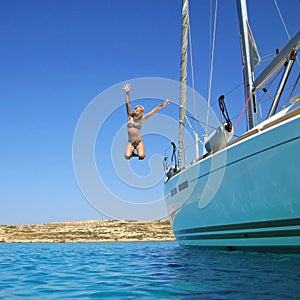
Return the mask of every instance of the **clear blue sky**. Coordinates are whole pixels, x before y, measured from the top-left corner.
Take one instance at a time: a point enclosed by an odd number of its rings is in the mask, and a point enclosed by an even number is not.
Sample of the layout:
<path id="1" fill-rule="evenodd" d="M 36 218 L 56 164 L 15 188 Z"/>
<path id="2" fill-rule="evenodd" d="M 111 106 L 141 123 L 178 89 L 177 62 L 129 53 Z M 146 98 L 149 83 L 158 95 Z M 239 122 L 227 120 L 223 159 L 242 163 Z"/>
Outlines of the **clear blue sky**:
<path id="1" fill-rule="evenodd" d="M 179 76 L 181 0 L 127 0 L 71 0 L 2 0 L 0 4 L 0 107 L 0 224 L 41 223 L 64 221 L 108 218 L 93 207 L 82 193 L 74 175 L 72 159 L 72 146 L 75 129 L 81 115 L 94 98 L 112 87 L 120 90 L 119 99 L 112 99 L 122 105 L 124 101 L 124 95 L 121 89 L 123 83 L 135 78 L 158 77 L 179 81 Z M 238 87 L 229 97 L 239 97 L 243 93 L 239 39 L 236 15 L 236 5 L 234 0 L 219 0 L 219 7 L 214 80 L 211 100 L 215 102 L 218 96 Z M 95 150 L 96 162 L 106 169 L 105 182 L 111 191 L 127 200 L 151 202 L 162 195 L 163 168 L 160 164 L 162 179 L 150 189 L 121 184 L 120 180 L 113 171 L 111 157 L 120 153 L 111 153 L 111 140 L 126 120 L 126 112 L 121 108 L 101 127 L 102 137 L 98 138 Z M 209 47 L 209 0 L 190 0 L 191 23 L 196 89 L 201 95 L 207 98 Z M 249 5 L 249 19 L 261 56 L 269 54 L 285 44 L 287 37 L 272 0 L 250 0 Z M 148 155 L 144 162 L 132 161 L 129 165 L 138 176 L 148 175 L 150 182 L 149 159 L 154 154 L 164 155 L 164 151 L 169 145 L 169 139 L 151 134 L 146 145 Z M 288 29 L 292 36 L 299 28 L 300 0 L 277 0 Z M 232 116 L 237 116 L 244 105 L 229 101 L 228 108 Z M 141 100 L 147 111 L 160 103 L 161 99 Z M 175 118 L 178 111 L 171 105 L 161 112 Z M 120 133 L 121 154 L 127 141 L 126 130 Z M 104 107 L 111 99 L 100 99 Z"/>

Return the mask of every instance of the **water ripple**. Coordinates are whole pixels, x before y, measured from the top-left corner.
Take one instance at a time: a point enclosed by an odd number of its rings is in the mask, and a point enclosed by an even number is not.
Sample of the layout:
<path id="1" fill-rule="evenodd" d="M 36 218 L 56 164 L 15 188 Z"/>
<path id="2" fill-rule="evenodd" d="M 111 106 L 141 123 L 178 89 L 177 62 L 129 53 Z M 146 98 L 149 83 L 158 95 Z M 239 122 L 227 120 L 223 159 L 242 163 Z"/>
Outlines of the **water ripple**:
<path id="1" fill-rule="evenodd" d="M 91 299 L 95 298 L 108 299 L 200 299 L 297 299 L 300 292 L 300 255 L 286 255 L 234 252 L 212 251 L 180 247 L 175 243 L 102 243 L 56 244 L 0 244 L 0 299 L 48 299 Z"/>

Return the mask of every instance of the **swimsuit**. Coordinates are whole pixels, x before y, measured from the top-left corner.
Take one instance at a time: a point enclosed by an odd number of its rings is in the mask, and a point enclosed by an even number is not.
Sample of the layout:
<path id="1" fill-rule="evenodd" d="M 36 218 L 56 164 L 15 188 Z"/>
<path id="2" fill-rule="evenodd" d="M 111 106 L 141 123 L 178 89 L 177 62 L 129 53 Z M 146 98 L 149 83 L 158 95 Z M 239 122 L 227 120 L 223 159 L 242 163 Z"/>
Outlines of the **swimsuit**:
<path id="1" fill-rule="evenodd" d="M 131 123 L 127 123 L 127 127 L 128 129 L 133 128 L 140 130 L 141 129 L 141 125 L 137 123 L 133 122 L 129 122 Z M 140 136 L 133 141 L 134 142 L 129 141 L 135 149 L 136 149 L 139 144 L 142 140 Z"/>
<path id="2" fill-rule="evenodd" d="M 136 141 L 135 141 L 131 143 L 134 148 L 136 149 L 137 147 L 141 141 L 141 139 Z"/>
<path id="3" fill-rule="evenodd" d="M 136 149 L 139 144 L 142 140 L 142 139 L 140 135 L 140 131 L 142 126 L 143 121 L 143 117 L 136 118 L 132 112 L 131 118 L 132 116 L 132 118 L 127 124 L 128 132 L 131 128 L 132 133 L 129 136 L 129 143 Z"/>
<path id="4" fill-rule="evenodd" d="M 130 128 L 135 128 L 140 130 L 141 129 L 141 125 L 140 124 L 132 123 L 128 123 L 127 126 L 128 130 Z"/>

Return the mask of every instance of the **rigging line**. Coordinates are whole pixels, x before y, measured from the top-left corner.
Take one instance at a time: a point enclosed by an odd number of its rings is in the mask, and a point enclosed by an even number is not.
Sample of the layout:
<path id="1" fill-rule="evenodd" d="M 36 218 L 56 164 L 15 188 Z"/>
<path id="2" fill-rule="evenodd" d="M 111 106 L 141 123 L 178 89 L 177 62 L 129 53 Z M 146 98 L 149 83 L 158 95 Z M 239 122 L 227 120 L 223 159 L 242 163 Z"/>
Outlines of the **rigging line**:
<path id="1" fill-rule="evenodd" d="M 170 144 L 164 151 L 166 156 L 167 152 L 168 150 L 169 152 L 169 150 L 172 146 L 172 144 Z"/>
<path id="2" fill-rule="evenodd" d="M 200 121 L 200 120 L 196 118 L 191 115 L 188 115 L 187 113 L 186 117 L 187 123 L 191 123 L 188 121 L 188 117 L 192 119 L 202 125 L 206 125 L 203 121 Z M 213 130 L 217 129 L 217 127 L 213 126 L 208 124 L 208 127 Z M 236 118 L 240 115 L 237 115 L 233 117 L 232 116 L 231 120 L 237 119 Z M 203 143 L 198 137 L 198 141 L 199 140 L 202 145 Z M 195 133 L 196 133 L 198 132 L 194 132 L 191 126 L 190 127 L 195 135 Z M 235 134 L 234 135 L 235 137 L 239 137 L 239 135 Z M 187 125 L 184 125 L 185 128 L 187 128 Z M 201 127 L 203 128 L 205 126 Z"/>
<path id="3" fill-rule="evenodd" d="M 261 61 L 267 61 L 272 59 L 273 57 L 274 59 L 274 53 L 273 52 L 264 56 L 261 56 Z"/>
<path id="4" fill-rule="evenodd" d="M 273 52 L 264 56 L 261 56 L 260 62 L 262 63 L 270 61 L 275 57 L 276 57 L 277 53 L 276 54 Z M 279 49 L 276 49 L 276 53 L 278 50 Z"/>
<path id="5" fill-rule="evenodd" d="M 191 148 L 195 146 L 196 142 L 192 143 L 188 145 L 190 146 L 185 147 L 185 149 L 184 149 L 186 152 L 191 149 Z M 202 145 L 204 145 L 200 139 L 199 140 Z"/>
<path id="6" fill-rule="evenodd" d="M 226 96 L 233 92 L 237 89 L 241 87 L 242 85 L 243 87 L 243 83 L 241 83 L 237 85 L 226 93 L 224 95 Z M 214 102 L 216 103 L 219 101 L 217 100 Z"/>
<path id="7" fill-rule="evenodd" d="M 216 26 L 217 14 L 218 4 L 218 0 L 216 0 L 215 11 L 214 17 L 213 34 L 212 45 L 212 49 L 210 65 L 209 83 L 208 94 L 208 107 L 206 119 L 206 126 L 205 133 L 207 133 L 209 117 L 211 94 L 212 80 L 213 71 L 214 57 L 215 40 L 216 36 Z"/>
<path id="8" fill-rule="evenodd" d="M 270 88 L 274 83 L 278 76 L 283 72 L 284 68 L 284 66 L 281 66 L 281 67 L 276 73 L 273 77 L 265 86 L 262 90 L 264 92 L 261 96 L 256 99 L 258 99 L 257 102 L 259 104 L 261 104 L 267 100 L 263 99 L 266 94 L 273 102 L 274 98 L 268 91 Z"/>
<path id="9" fill-rule="evenodd" d="M 284 66 L 285 65 L 281 66 L 278 70 L 274 76 L 273 74 L 273 77 L 265 86 L 266 89 L 269 89 L 273 84 L 277 78 L 284 70 Z"/>
<path id="10" fill-rule="evenodd" d="M 198 133 L 194 131 L 191 125 L 189 120 L 188 119 L 186 115 L 186 119 L 189 126 L 196 138 L 197 136 L 197 139 L 196 139 L 194 144 L 193 145 L 197 144 L 199 141 L 203 146 L 204 144 L 198 137 Z M 196 119 L 193 120 L 196 121 Z M 187 149 L 186 147 L 185 149 Z"/>
<path id="11" fill-rule="evenodd" d="M 272 60 L 272 57 L 271 57 L 267 59 L 261 59 L 260 62 L 263 63 L 267 62 Z"/>
<path id="12" fill-rule="evenodd" d="M 299 81 L 300 77 L 300 73 L 299 73 L 294 85 L 293 86 L 293 87 L 288 98 L 287 99 L 283 107 L 286 107 L 288 103 L 289 102 L 292 95 Z"/>
<path id="13" fill-rule="evenodd" d="M 276 0 L 274 0 L 274 3 L 276 7 L 278 13 L 283 25 L 287 35 L 289 39 L 291 38 L 289 33 L 287 29 L 287 27 L 285 23 L 280 10 Z"/>
<path id="14" fill-rule="evenodd" d="M 198 134 L 193 128 L 188 118 L 187 117 L 186 115 L 186 119 L 189 126 L 196 138 L 198 135 Z M 195 142 L 195 145 L 199 140 L 200 142 L 203 146 L 203 143 L 198 137 Z M 191 118 L 195 121 L 196 124 L 196 121 L 199 121 L 195 118 Z"/>
<path id="15" fill-rule="evenodd" d="M 194 69 L 193 60 L 192 45 L 191 28 L 190 23 L 189 21 L 188 30 L 189 38 L 190 44 L 189 42 L 190 58 L 191 69 L 192 85 L 193 94 L 194 112 L 195 117 L 196 115 L 196 108 L 195 91 L 195 86 L 194 81 L 195 83 L 194 76 Z M 197 131 L 197 126 L 196 129 Z"/>
<path id="16" fill-rule="evenodd" d="M 291 38 L 286 25 L 280 10 L 278 4 L 277 5 L 277 0 L 274 0 L 274 3 L 275 5 L 280 18 L 286 32 L 288 39 L 292 39 Z M 298 58 L 298 56 L 296 59 L 298 63 L 299 67 L 300 66 L 300 62 Z"/>
<path id="17" fill-rule="evenodd" d="M 251 98 L 253 94 L 252 91 L 249 95 L 245 104 L 242 111 L 241 112 L 234 126 L 234 128 L 235 130 L 240 120 L 246 109 Z"/>
<path id="18" fill-rule="evenodd" d="M 213 4 L 213 0 L 210 0 L 210 12 L 209 16 L 210 14 L 209 29 L 210 34 L 212 32 L 212 16 Z M 209 35 L 209 45 L 212 45 L 212 34 Z"/>
<path id="19" fill-rule="evenodd" d="M 186 117 L 188 117 L 199 123 L 199 124 L 206 125 L 205 122 L 201 121 L 200 120 L 196 118 L 191 115 L 187 115 Z M 214 129 L 218 128 L 214 126 L 208 124 L 208 127 L 214 130 Z M 186 125 L 185 127 L 187 128 Z"/>
<path id="20" fill-rule="evenodd" d="M 224 93 L 224 96 L 227 96 L 232 93 L 236 90 L 240 88 L 240 87 L 244 85 L 245 84 L 241 83 L 235 86 L 235 87 L 228 91 L 229 92 Z M 213 107 L 218 103 L 218 99 L 214 101 L 211 105 L 211 107 Z"/>

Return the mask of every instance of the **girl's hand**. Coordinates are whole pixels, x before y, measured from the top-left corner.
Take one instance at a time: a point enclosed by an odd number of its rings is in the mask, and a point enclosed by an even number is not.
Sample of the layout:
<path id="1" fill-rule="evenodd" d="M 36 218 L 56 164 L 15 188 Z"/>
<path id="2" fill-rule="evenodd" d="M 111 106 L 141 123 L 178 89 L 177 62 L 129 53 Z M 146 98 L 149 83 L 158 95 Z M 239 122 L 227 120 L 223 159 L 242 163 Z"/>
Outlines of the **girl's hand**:
<path id="1" fill-rule="evenodd" d="M 167 106 L 170 102 L 167 98 L 162 104 L 163 107 Z"/>
<path id="2" fill-rule="evenodd" d="M 127 94 L 130 90 L 131 89 L 130 84 L 124 84 L 123 89 Z"/>

